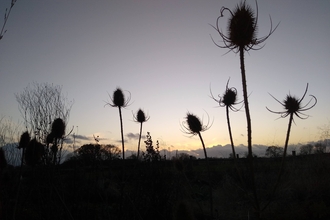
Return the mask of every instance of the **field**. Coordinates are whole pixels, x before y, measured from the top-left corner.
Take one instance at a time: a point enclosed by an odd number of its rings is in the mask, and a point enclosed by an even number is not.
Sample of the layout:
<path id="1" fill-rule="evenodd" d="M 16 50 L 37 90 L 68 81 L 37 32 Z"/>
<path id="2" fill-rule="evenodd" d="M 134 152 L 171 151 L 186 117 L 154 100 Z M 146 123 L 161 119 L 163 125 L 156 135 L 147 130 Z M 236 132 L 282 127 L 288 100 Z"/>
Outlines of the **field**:
<path id="1" fill-rule="evenodd" d="M 48 166 L 23 167 L 22 171 L 17 167 L 6 167 L 1 176 L 1 219 L 33 219 L 37 220 L 66 219 L 136 219 L 140 220 L 155 219 L 255 219 L 253 205 L 255 201 L 251 195 L 250 175 L 247 166 L 247 159 L 243 158 L 238 160 L 238 170 L 243 178 L 239 179 L 232 159 L 210 159 L 210 181 L 209 179 L 205 160 L 173 160 L 149 162 L 139 162 L 135 160 L 117 160 L 106 162 L 99 162 L 85 166 L 79 161 L 72 161 L 56 166 Z M 257 191 L 258 198 L 262 207 L 270 201 L 269 205 L 261 214 L 262 219 L 330 219 L 330 154 L 319 154 L 302 157 L 298 156 L 286 158 L 284 172 L 278 188 L 273 197 L 271 192 L 276 181 L 281 159 L 255 158 L 254 162 Z M 212 188 L 214 213 L 211 218 L 209 189 L 210 183 Z M 18 177 L 21 171 L 22 177 Z"/>

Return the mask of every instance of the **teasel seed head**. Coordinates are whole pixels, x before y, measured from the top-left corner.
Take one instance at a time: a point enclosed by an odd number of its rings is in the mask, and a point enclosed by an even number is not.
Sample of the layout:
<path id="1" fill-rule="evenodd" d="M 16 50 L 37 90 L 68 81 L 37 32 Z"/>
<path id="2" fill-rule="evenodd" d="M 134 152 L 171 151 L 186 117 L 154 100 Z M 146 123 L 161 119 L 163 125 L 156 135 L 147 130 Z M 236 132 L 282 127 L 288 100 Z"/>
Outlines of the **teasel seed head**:
<path id="1" fill-rule="evenodd" d="M 65 125 L 64 121 L 60 118 L 58 118 L 54 120 L 52 124 L 52 131 L 51 131 L 53 138 L 62 138 L 64 136 L 65 132 Z"/>
<path id="2" fill-rule="evenodd" d="M 112 104 L 110 103 L 105 104 L 114 107 L 124 108 L 128 106 L 130 101 L 130 94 L 129 92 L 129 97 L 126 99 L 124 94 L 122 90 L 121 89 L 117 87 L 115 91 L 114 90 L 112 98 L 109 94 Z"/>
<path id="3" fill-rule="evenodd" d="M 315 96 L 311 95 L 310 94 L 311 98 L 306 105 L 302 106 L 302 102 L 305 97 L 308 90 L 308 82 L 304 93 L 301 99 L 299 99 L 291 95 L 287 95 L 283 102 L 281 102 L 273 96 L 271 95 L 276 101 L 282 105 L 285 110 L 283 111 L 273 111 L 266 107 L 268 111 L 272 112 L 273 113 L 280 114 L 282 118 L 284 118 L 292 114 L 296 115 L 296 116 L 301 119 L 305 119 L 309 116 L 305 114 L 302 112 L 309 110 L 314 107 L 317 103 L 317 99 Z M 311 105 L 309 104 L 313 102 Z"/>
<path id="4" fill-rule="evenodd" d="M 183 132 L 186 132 L 184 133 L 195 135 L 208 129 L 209 127 L 209 125 L 203 125 L 203 124 L 199 118 L 195 115 L 191 113 L 188 112 L 185 118 L 186 119 L 183 123 L 182 121 Z"/>
<path id="5" fill-rule="evenodd" d="M 237 53 L 238 53 L 240 49 L 244 49 L 245 51 L 262 49 L 263 45 L 257 48 L 254 47 L 261 44 L 268 39 L 269 36 L 275 31 L 279 24 L 273 29 L 272 25 L 272 21 L 270 17 L 271 25 L 269 32 L 266 36 L 257 39 L 257 33 L 258 25 L 257 27 L 258 19 L 258 5 L 256 2 L 256 14 L 252 9 L 244 0 L 232 11 L 229 8 L 223 7 L 220 10 L 220 16 L 217 18 L 215 26 L 212 26 L 218 33 L 222 39 L 223 45 L 218 44 L 212 39 L 212 40 L 218 47 L 223 48 L 227 48 Z M 228 34 L 224 34 L 219 26 L 219 22 L 223 15 L 226 10 L 230 13 L 227 30 Z"/>
<path id="6" fill-rule="evenodd" d="M 149 120 L 150 117 L 145 115 L 144 111 L 141 109 L 139 109 L 136 114 L 136 116 L 133 115 L 134 119 L 134 121 L 138 122 L 139 123 L 143 123 Z"/>

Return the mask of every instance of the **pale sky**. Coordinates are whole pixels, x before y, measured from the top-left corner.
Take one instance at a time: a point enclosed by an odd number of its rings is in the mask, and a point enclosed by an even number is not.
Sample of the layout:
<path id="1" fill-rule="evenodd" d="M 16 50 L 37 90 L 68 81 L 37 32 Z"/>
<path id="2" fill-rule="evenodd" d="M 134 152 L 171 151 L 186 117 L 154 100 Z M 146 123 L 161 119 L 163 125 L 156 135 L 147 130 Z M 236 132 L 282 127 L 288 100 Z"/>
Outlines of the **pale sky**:
<path id="1" fill-rule="evenodd" d="M 141 108 L 150 116 L 150 120 L 144 124 L 144 134 L 150 131 L 154 141 L 159 140 L 162 148 L 172 150 L 181 149 L 190 150 L 202 147 L 199 138 L 186 136 L 181 130 L 181 124 L 188 111 L 204 119 L 205 124 L 209 120 L 212 126 L 202 134 L 207 147 L 229 144 L 225 110 L 210 98 L 210 84 L 214 95 L 223 94 L 228 78 L 231 77 L 230 86 L 237 87 L 239 99 L 242 100 L 242 86 L 238 54 L 219 48 L 212 42 L 211 38 L 220 43 L 220 38 L 210 24 L 214 25 L 223 5 L 231 9 L 240 1 L 170 0 L 166 1 L 128 0 L 123 1 L 95 0 L 36 0 L 24 1 L 18 0 L 12 11 L 6 27 L 7 31 L 0 43 L 0 115 L 10 117 L 15 121 L 22 120 L 14 94 L 19 93 L 30 83 L 36 82 L 41 83 L 47 82 L 63 86 L 63 92 L 70 100 L 74 100 L 68 127 L 78 126 L 78 134 L 90 137 L 100 135 L 103 144 L 115 144 L 120 147 L 120 129 L 118 108 L 104 107 L 110 97 L 117 86 L 131 93 L 131 105 L 123 109 L 124 129 L 125 134 L 139 132 L 139 124 L 133 122 L 132 113 Z M 280 22 L 278 28 L 259 51 L 249 51 L 245 60 L 252 124 L 253 144 L 276 145 L 283 146 L 288 122 L 288 118 L 278 120 L 279 116 L 267 111 L 266 106 L 275 111 L 281 111 L 282 107 L 268 93 L 282 101 L 288 93 L 301 98 L 309 82 L 309 94 L 315 95 L 318 100 L 317 106 L 305 113 L 311 116 L 305 120 L 296 119 L 292 128 L 290 144 L 303 143 L 319 140 L 319 127 L 327 123 L 330 117 L 330 61 L 330 24 L 330 1 L 288 0 L 275 1 L 264 0 L 258 2 L 259 9 L 258 32 L 259 37 L 266 35 L 270 28 L 270 15 L 274 26 Z M 247 143 L 245 112 L 231 113 L 233 135 L 237 145 Z M 137 139 L 127 139 L 126 149 L 137 150 Z M 10 6 L 10 0 L 1 0 L 0 5 L 1 19 L 5 12 L 5 8 Z M 222 30 L 227 31 L 228 13 L 221 20 Z M 247 1 L 255 10 L 255 1 Z M 303 104 L 308 102 L 308 95 Z"/>

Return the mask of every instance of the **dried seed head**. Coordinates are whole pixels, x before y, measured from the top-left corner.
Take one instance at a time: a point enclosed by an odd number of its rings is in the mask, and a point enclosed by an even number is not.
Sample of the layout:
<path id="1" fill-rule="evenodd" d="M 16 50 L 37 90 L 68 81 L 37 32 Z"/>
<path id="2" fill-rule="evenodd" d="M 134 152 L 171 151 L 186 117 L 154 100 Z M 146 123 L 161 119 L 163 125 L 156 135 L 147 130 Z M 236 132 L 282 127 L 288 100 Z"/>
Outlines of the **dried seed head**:
<path id="1" fill-rule="evenodd" d="M 113 96 L 113 105 L 119 107 L 124 107 L 125 102 L 125 98 L 123 93 L 121 89 L 119 88 L 118 88 L 114 91 Z"/>
<path id="2" fill-rule="evenodd" d="M 60 118 L 56 118 L 58 119 L 55 119 L 52 125 L 52 130 L 51 132 L 53 136 L 53 138 L 62 138 L 65 133 L 65 125 L 64 121 Z"/>
<path id="3" fill-rule="evenodd" d="M 111 99 L 112 103 L 113 104 L 109 103 L 105 104 L 107 105 L 111 105 L 109 106 L 123 108 L 127 106 L 128 106 L 128 105 L 130 101 L 130 94 L 129 92 L 129 96 L 126 101 L 125 98 L 123 91 L 119 88 L 118 88 L 113 92 L 113 96 L 112 97 L 109 95 Z"/>
<path id="4" fill-rule="evenodd" d="M 137 114 L 136 118 L 138 122 L 142 123 L 146 121 L 146 118 L 144 113 L 140 108 L 137 113 Z"/>
<path id="5" fill-rule="evenodd" d="M 221 101 L 225 106 L 231 106 L 236 104 L 237 97 L 237 93 L 235 88 L 230 88 L 228 89 L 227 89 Z"/>
<path id="6" fill-rule="evenodd" d="M 283 102 L 281 102 L 273 96 L 271 95 L 274 99 L 284 107 L 285 111 L 273 111 L 266 107 L 269 111 L 273 113 L 280 114 L 283 119 L 289 115 L 295 115 L 301 119 L 305 119 L 309 116 L 303 113 L 303 112 L 308 110 L 312 108 L 316 105 L 317 101 L 316 97 L 310 94 L 311 98 L 306 105 L 302 106 L 301 104 L 306 95 L 306 94 L 308 90 L 308 83 L 305 90 L 305 91 L 301 99 L 299 99 L 293 96 L 289 95 L 287 95 Z M 309 104 L 312 103 L 311 105 Z"/>
<path id="7" fill-rule="evenodd" d="M 25 132 L 21 135 L 20 140 L 18 147 L 19 149 L 24 148 L 26 148 L 27 147 L 29 143 L 31 138 L 30 137 L 29 133 L 27 131 Z"/>
<path id="8" fill-rule="evenodd" d="M 255 46 L 259 45 L 265 41 L 276 29 L 278 25 L 273 29 L 271 20 L 271 27 L 269 31 L 268 35 L 257 39 L 257 33 L 258 11 L 258 6 L 256 2 L 256 15 L 250 6 L 246 4 L 245 0 L 244 0 L 232 11 L 226 7 L 222 7 L 220 11 L 220 15 L 216 21 L 216 25 L 212 27 L 218 32 L 223 41 L 223 45 L 216 44 L 212 37 L 212 41 L 220 48 L 227 48 L 237 53 L 242 49 L 246 51 L 252 49 L 257 50 L 263 47 L 255 48 Z M 229 11 L 230 15 L 227 30 L 228 31 L 227 35 L 223 33 L 219 25 L 219 20 L 222 18 L 225 11 Z"/>
<path id="9" fill-rule="evenodd" d="M 190 113 L 187 113 L 187 115 L 186 119 L 189 129 L 192 133 L 198 133 L 202 131 L 203 131 L 203 127 L 201 122 L 199 118 L 196 116 Z"/>
<path id="10" fill-rule="evenodd" d="M 301 107 L 300 108 L 300 103 L 298 99 L 297 98 L 290 95 L 287 95 L 286 99 L 283 101 L 284 105 L 284 107 L 289 114 L 294 113 L 298 111 Z"/>
<path id="11" fill-rule="evenodd" d="M 249 45 L 254 43 L 256 40 L 256 30 L 257 32 L 256 18 L 253 11 L 250 6 L 246 5 L 245 1 L 240 3 L 234 10 L 229 20 L 228 31 L 229 38 L 232 44 L 243 48 Z"/>
<path id="12" fill-rule="evenodd" d="M 134 121 L 135 121 L 139 123 L 143 123 L 149 120 L 150 117 L 145 115 L 144 111 L 141 109 L 139 109 L 135 116 L 133 114 Z"/>

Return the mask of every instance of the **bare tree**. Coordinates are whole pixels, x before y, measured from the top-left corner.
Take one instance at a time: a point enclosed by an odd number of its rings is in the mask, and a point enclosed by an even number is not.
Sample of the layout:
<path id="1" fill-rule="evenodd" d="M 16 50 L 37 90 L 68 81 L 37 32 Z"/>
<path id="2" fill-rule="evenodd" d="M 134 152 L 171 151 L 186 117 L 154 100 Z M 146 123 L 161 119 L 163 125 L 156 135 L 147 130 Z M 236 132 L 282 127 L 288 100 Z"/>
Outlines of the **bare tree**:
<path id="1" fill-rule="evenodd" d="M 62 127 L 67 127 L 69 116 L 73 102 L 68 100 L 62 93 L 62 86 L 55 85 L 47 83 L 34 83 L 29 85 L 20 93 L 16 94 L 16 99 L 19 105 L 19 109 L 24 120 L 24 124 L 32 139 L 35 139 L 46 147 L 46 156 L 51 144 L 55 146 L 54 151 L 48 153 L 56 153 L 59 159 L 60 161 L 62 149 L 65 131 L 60 135 L 55 137 L 55 141 L 53 144 L 54 136 L 52 139 L 54 132 L 53 123 L 57 120 L 62 120 L 63 124 Z M 59 151 L 55 151 L 59 143 L 61 147 Z M 51 156 L 55 158 L 56 154 Z"/>
<path id="2" fill-rule="evenodd" d="M 24 124 L 26 128 L 33 137 L 33 135 L 42 143 L 46 143 L 47 136 L 51 131 L 53 121 L 57 118 L 61 118 L 64 122 L 66 126 L 69 120 L 69 116 L 73 102 L 68 100 L 62 93 L 62 86 L 55 85 L 47 83 L 34 83 L 29 85 L 20 93 L 16 94 L 16 99 L 19 105 L 19 109 L 24 120 Z"/>

